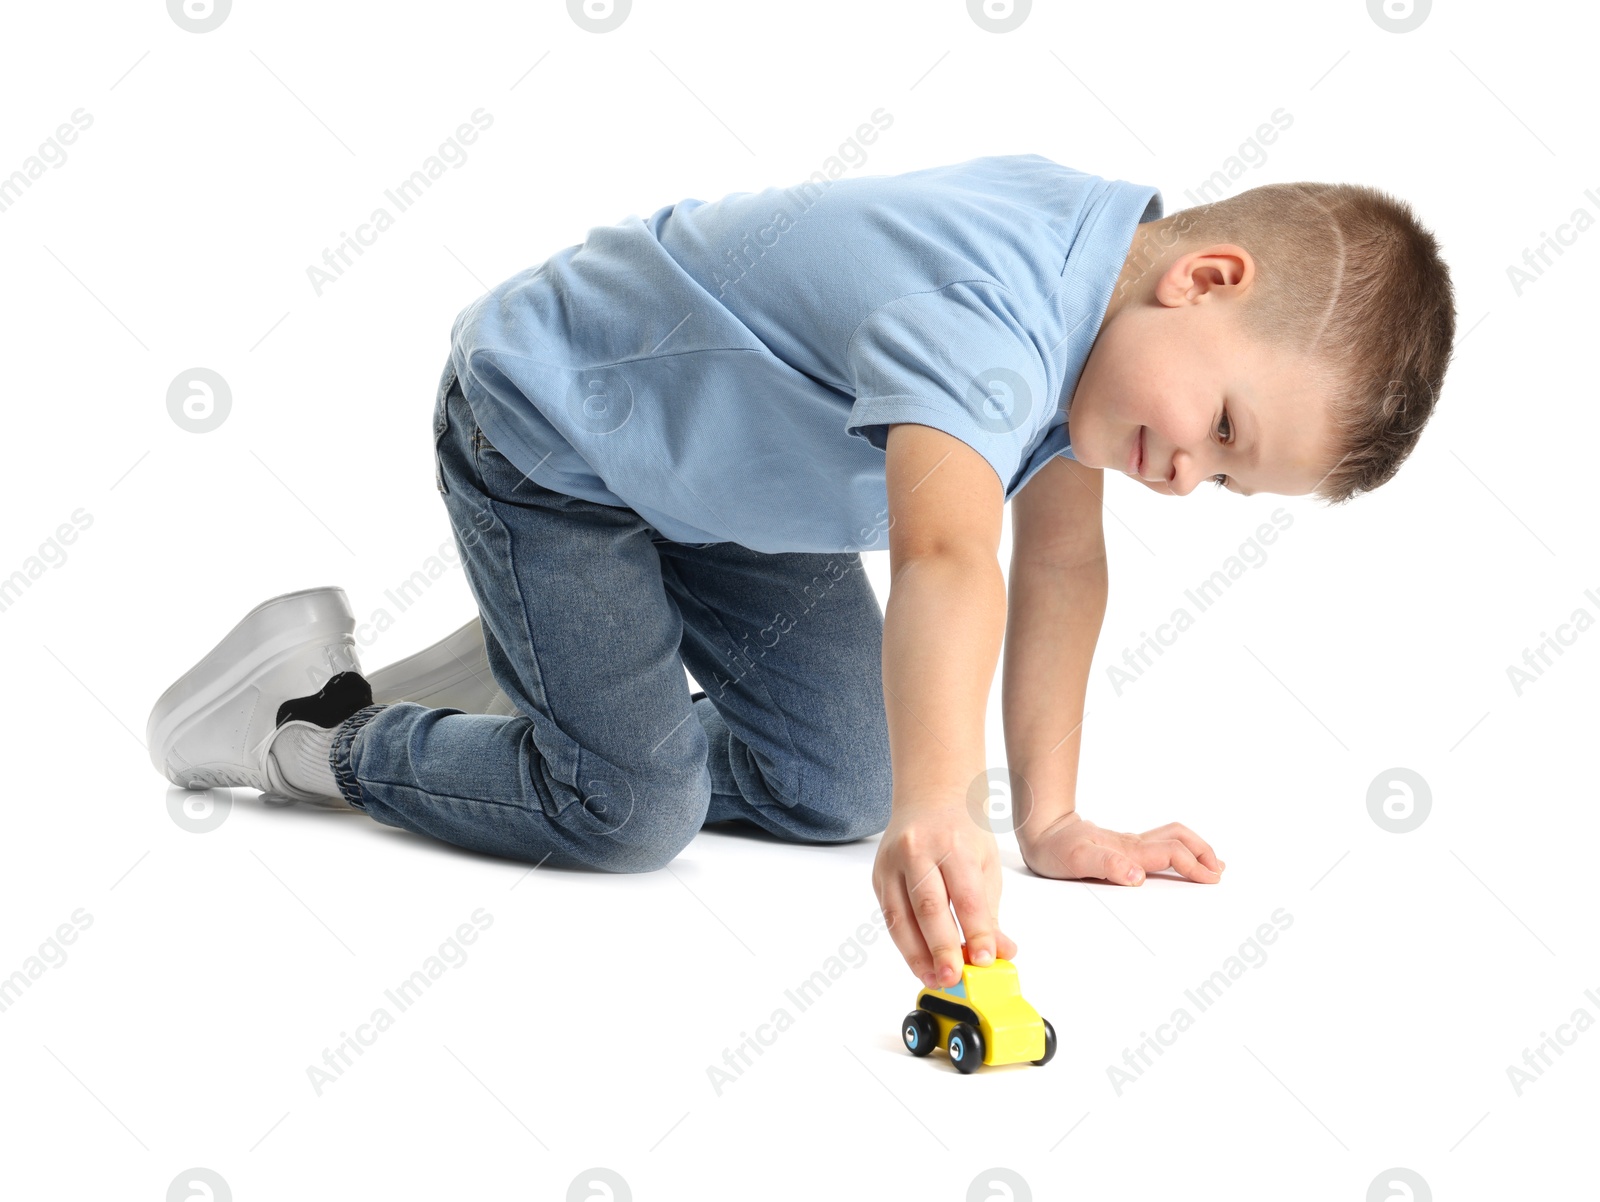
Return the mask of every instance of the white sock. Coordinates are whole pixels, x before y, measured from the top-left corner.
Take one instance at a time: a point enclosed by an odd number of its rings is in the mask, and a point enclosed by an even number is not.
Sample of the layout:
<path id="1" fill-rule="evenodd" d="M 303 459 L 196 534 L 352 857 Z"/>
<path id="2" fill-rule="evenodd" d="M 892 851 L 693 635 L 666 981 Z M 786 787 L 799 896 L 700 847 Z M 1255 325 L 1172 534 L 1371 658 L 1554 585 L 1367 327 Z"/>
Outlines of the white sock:
<path id="1" fill-rule="evenodd" d="M 323 728 L 311 722 L 289 721 L 279 728 L 269 749 L 288 785 L 303 793 L 317 797 L 343 800 L 330 763 L 331 746 L 337 728 Z"/>

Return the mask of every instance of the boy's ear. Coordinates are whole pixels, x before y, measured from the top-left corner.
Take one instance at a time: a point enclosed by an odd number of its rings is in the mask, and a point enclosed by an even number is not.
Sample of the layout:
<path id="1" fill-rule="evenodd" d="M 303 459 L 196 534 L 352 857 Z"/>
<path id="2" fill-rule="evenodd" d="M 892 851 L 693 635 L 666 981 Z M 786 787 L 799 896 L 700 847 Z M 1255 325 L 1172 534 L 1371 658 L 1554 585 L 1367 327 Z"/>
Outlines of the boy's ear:
<path id="1" fill-rule="evenodd" d="M 1236 244 L 1222 243 L 1198 250 L 1187 252 L 1174 260 L 1156 283 L 1155 290 L 1156 300 L 1169 307 L 1194 302 L 1206 294 L 1216 291 L 1245 293 L 1253 283 L 1256 273 L 1255 261 L 1248 251 Z"/>
<path id="2" fill-rule="evenodd" d="M 886 480 L 890 514 L 889 543 L 892 564 L 924 554 L 950 552 L 981 555 L 997 562 L 1004 504 L 1004 488 L 991 464 L 967 443 L 937 428 L 910 423 L 891 424 L 886 440 Z"/>

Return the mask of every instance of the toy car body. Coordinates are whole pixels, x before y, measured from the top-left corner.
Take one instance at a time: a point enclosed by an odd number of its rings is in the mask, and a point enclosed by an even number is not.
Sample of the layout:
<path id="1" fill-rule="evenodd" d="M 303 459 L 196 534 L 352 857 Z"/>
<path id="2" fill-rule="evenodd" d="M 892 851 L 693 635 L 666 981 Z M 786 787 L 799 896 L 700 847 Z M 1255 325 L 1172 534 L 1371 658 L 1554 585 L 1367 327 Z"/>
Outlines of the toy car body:
<path id="1" fill-rule="evenodd" d="M 919 1057 L 928 1055 L 937 1047 L 944 1047 L 960 1073 L 972 1073 L 981 1064 L 989 1065 L 1028 1062 L 1041 1066 L 1054 1056 L 1057 1041 L 1053 1028 L 1020 994 L 1016 969 L 1010 961 L 997 958 L 989 966 L 962 964 L 961 980 L 945 988 L 919 990 L 915 1009 L 902 1023 L 902 1036 L 908 1050 Z"/>

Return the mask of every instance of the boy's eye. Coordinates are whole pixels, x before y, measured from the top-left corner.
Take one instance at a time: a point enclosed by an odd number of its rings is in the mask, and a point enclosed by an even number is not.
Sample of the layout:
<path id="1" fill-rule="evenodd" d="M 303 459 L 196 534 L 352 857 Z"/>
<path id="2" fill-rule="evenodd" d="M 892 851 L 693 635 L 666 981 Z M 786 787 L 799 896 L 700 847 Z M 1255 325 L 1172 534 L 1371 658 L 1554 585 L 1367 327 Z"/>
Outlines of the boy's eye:
<path id="1" fill-rule="evenodd" d="M 1218 424 L 1218 438 L 1225 443 L 1231 441 L 1231 423 L 1225 407 Z M 1225 487 L 1227 478 L 1225 474 L 1219 474 L 1210 479 L 1219 489 Z"/>

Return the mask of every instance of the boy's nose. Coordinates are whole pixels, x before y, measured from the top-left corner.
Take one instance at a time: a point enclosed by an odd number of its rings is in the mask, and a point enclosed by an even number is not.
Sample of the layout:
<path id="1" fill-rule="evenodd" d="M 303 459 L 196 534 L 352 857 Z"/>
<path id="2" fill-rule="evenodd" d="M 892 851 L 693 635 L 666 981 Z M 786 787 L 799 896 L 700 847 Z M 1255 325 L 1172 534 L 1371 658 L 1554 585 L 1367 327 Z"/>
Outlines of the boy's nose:
<path id="1" fill-rule="evenodd" d="M 1163 495 L 1184 496 L 1194 489 L 1198 476 L 1194 475 L 1185 483 L 1185 473 L 1175 467 L 1169 471 L 1168 480 L 1154 479 L 1140 479 L 1148 488 Z"/>
<path id="2" fill-rule="evenodd" d="M 1173 453 L 1167 470 L 1166 480 L 1156 479 L 1148 482 L 1153 489 L 1164 494 L 1178 496 L 1185 496 L 1192 492 L 1202 478 L 1201 467 L 1191 455 L 1180 450 Z"/>

